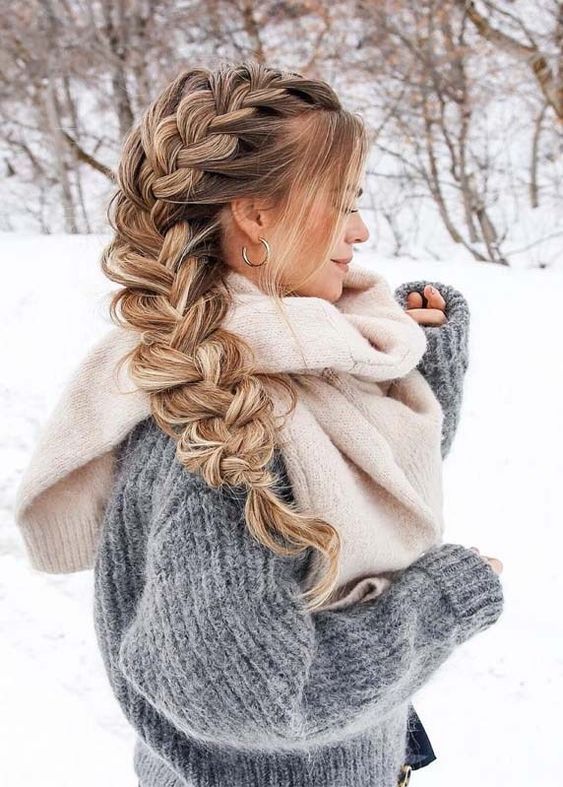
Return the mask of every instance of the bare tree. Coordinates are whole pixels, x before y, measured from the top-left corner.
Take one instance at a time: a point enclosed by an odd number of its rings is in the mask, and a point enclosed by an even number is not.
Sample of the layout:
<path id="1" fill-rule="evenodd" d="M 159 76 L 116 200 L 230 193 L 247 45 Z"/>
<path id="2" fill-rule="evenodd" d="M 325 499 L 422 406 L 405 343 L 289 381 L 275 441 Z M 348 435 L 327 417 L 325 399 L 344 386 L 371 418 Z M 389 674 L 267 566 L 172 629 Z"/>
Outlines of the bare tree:
<path id="1" fill-rule="evenodd" d="M 470 141 L 475 100 L 474 86 L 467 74 L 467 64 L 471 53 L 466 41 L 466 20 L 450 1 L 423 0 L 415 5 L 400 2 L 372 3 L 359 2 L 358 9 L 364 24 L 361 64 L 377 96 L 379 114 L 385 118 L 385 126 L 379 129 L 376 146 L 383 144 L 385 151 L 398 161 L 408 160 L 412 174 L 411 185 L 415 189 L 422 183 L 435 204 L 444 226 L 453 242 L 464 246 L 476 259 L 507 263 L 500 249 L 499 237 L 488 209 L 486 181 L 473 156 Z"/>
<path id="2" fill-rule="evenodd" d="M 516 60 L 523 63 L 528 67 L 542 94 L 546 104 L 552 108 L 559 121 L 563 121 L 563 4 L 558 0 L 549 0 L 544 9 L 546 14 L 552 21 L 551 29 L 545 34 L 531 28 L 523 14 L 518 15 L 505 8 L 501 8 L 499 3 L 484 0 L 481 4 L 483 11 L 479 10 L 478 5 L 472 0 L 456 0 L 457 4 L 467 15 L 480 35 L 494 46 L 507 53 Z M 501 25 L 507 25 L 513 33 L 504 31 Z"/>
<path id="3" fill-rule="evenodd" d="M 511 255 L 509 239 L 524 207 L 542 211 L 551 224 L 550 207 L 562 198 L 561 139 L 563 4 L 558 0 L 535 0 L 534 17 L 526 16 L 526 0 L 420 0 L 416 4 L 401 0 L 209 0 L 204 4 L 189 0 L 30 0 L 13 4 L 0 22 L 0 157 L 6 174 L 0 186 L 4 197 L 0 225 L 17 227 L 16 213 L 41 231 L 89 232 L 106 226 L 101 208 L 113 185 L 115 168 L 125 133 L 161 87 L 181 69 L 195 63 L 212 66 L 219 61 L 237 61 L 247 57 L 330 81 L 347 105 L 365 116 L 374 144 L 365 187 L 378 222 L 389 231 L 391 254 L 422 247 L 436 255 L 446 240 L 479 260 L 507 264 Z M 519 248 L 537 248 L 542 238 L 518 238 Z"/>

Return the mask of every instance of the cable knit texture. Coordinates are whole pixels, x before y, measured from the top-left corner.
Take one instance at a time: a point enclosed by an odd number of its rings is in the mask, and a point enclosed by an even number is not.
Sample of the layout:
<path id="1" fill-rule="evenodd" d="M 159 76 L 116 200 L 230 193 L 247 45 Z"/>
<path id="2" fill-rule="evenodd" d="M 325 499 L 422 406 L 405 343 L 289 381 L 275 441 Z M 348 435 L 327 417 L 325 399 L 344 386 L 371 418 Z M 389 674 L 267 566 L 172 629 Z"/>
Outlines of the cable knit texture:
<path id="1" fill-rule="evenodd" d="M 279 557 L 252 538 L 244 521 L 244 489 L 213 489 L 178 463 L 175 442 L 149 417 L 138 424 L 119 447 L 114 487 L 105 514 L 95 565 L 94 623 L 104 662 L 115 696 L 138 735 L 133 762 L 142 787 L 387 787 L 394 787 L 404 758 L 410 698 L 460 644 L 495 623 L 502 611 L 503 595 L 499 578 L 484 560 L 466 547 L 447 543 L 432 548 L 410 566 L 378 598 L 340 610 L 306 611 L 298 596 L 311 554 L 309 549 L 297 557 Z M 285 499 L 293 499 L 282 455 L 277 450 L 271 463 Z"/>

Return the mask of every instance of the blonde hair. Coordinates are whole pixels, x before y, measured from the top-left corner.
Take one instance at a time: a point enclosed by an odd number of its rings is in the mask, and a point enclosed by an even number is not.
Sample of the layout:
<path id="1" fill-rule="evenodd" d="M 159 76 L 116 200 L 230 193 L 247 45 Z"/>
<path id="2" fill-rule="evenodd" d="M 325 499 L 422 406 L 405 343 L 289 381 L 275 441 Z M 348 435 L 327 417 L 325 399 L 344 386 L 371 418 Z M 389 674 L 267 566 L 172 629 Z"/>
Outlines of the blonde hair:
<path id="1" fill-rule="evenodd" d="M 190 471 L 199 473 L 211 487 L 242 485 L 246 490 L 245 519 L 252 536 L 279 555 L 293 555 L 311 547 L 324 555 L 325 574 L 304 596 L 313 610 L 329 599 L 336 585 L 340 540 L 335 527 L 317 517 L 299 512 L 294 502 L 287 504 L 276 493 L 276 479 L 267 467 L 274 454 L 278 429 L 267 385 L 278 385 L 291 399 L 286 418 L 295 408 L 296 394 L 289 375 L 260 375 L 252 363 L 252 349 L 238 336 L 220 327 L 231 301 L 222 246 L 227 227 L 229 201 L 246 196 L 272 200 L 281 213 L 269 237 L 273 260 L 259 269 L 261 287 L 282 311 L 282 281 L 286 270 L 306 253 L 308 276 L 325 264 L 345 222 L 345 210 L 361 179 L 369 147 L 368 133 L 360 117 L 344 109 L 329 84 L 248 60 L 234 64 L 224 63 L 214 70 L 202 66 L 184 70 L 162 90 L 124 140 L 117 175 L 117 186 L 106 215 L 115 235 L 102 252 L 101 267 L 106 276 L 122 286 L 112 294 L 109 310 L 115 324 L 139 333 L 139 343 L 120 362 L 129 361 L 129 374 L 134 383 L 149 394 L 151 413 L 161 429 L 177 441 L 177 459 Z M 328 195 L 322 227 L 310 219 L 321 195 Z"/>

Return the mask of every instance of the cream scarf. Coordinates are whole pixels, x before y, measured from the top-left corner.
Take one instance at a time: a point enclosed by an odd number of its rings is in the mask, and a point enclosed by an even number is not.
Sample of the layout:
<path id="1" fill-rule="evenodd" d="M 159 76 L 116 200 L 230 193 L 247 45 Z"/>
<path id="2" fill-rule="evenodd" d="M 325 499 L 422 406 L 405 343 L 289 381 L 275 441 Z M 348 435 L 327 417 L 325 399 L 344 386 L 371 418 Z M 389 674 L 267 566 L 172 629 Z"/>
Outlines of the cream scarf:
<path id="1" fill-rule="evenodd" d="M 383 277 L 353 262 L 345 275 L 342 295 L 335 304 L 317 297 L 286 296 L 283 300 L 299 346 L 270 299 L 244 275 L 231 270 L 227 277 L 236 302 L 224 320 L 224 327 L 242 336 L 253 349 L 259 373 L 290 372 L 298 390 L 298 404 L 280 435 L 280 446 L 296 502 L 301 509 L 321 517 L 339 529 L 342 545 L 337 597 L 323 608 L 336 608 L 377 596 L 389 585 L 394 572 L 402 570 L 443 537 L 441 433 L 443 411 L 430 386 L 416 367 L 426 348 L 426 333 L 398 304 Z M 148 395 L 133 388 L 125 364 L 119 376 L 114 373 L 117 360 L 139 340 L 137 334 L 114 327 L 93 347 L 74 372 L 44 428 L 17 492 L 15 513 L 33 568 L 57 574 L 92 568 L 105 507 L 111 494 L 116 446 L 139 421 L 150 415 Z M 285 413 L 289 401 L 269 385 L 276 416 Z M 313 561 L 306 587 L 313 585 L 320 564 Z"/>

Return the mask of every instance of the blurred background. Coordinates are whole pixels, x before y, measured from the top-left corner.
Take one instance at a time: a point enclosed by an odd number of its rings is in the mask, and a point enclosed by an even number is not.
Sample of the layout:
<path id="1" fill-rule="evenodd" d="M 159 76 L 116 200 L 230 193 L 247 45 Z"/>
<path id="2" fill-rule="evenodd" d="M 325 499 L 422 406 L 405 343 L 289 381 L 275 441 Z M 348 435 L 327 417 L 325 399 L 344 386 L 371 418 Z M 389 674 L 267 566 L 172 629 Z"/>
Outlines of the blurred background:
<path id="1" fill-rule="evenodd" d="M 461 289 L 471 309 L 470 354 L 460 426 L 444 468 L 446 540 L 476 547 L 504 562 L 505 612 L 496 625 L 462 646 L 414 699 L 438 760 L 411 775 L 415 787 L 510 785 L 516 787 L 554 783 L 563 761 L 557 715 L 563 688 L 563 631 L 559 600 L 563 595 L 559 555 L 563 542 L 556 490 L 561 486 L 563 423 L 563 3 L 558 0 L 443 0 L 344 2 L 292 2 L 157 0 L 4 0 L 0 8 L 0 253 L 4 286 L 1 321 L 0 558 L 0 736 L 4 743 L 0 764 L 0 783 L 11 786 L 137 787 L 131 764 L 133 736 L 109 688 L 95 641 L 92 620 L 92 572 L 52 576 L 31 570 L 13 515 L 14 492 L 42 427 L 74 367 L 111 326 L 107 309 L 112 286 L 98 268 L 101 250 L 110 237 L 106 211 L 123 137 L 145 107 L 181 68 L 251 58 L 330 82 L 348 108 L 362 114 L 372 134 L 372 149 L 359 208 L 371 234 L 355 259 L 384 273 L 391 286 L 414 279 L 445 282 Z"/>
<path id="2" fill-rule="evenodd" d="M 0 112 L 0 151 L 3 176 L 0 194 L 0 230 L 72 234 L 105 231 L 105 203 L 124 134 L 161 87 L 189 62 L 211 65 L 218 59 L 234 60 L 248 56 L 331 82 L 349 108 L 361 112 L 373 133 L 373 149 L 364 209 L 374 216 L 376 249 L 382 254 L 440 257 L 445 254 L 508 265 L 554 267 L 563 244 L 561 126 L 563 119 L 563 7 L 559 0 L 502 0 L 498 2 L 373 0 L 369 2 L 254 2 L 250 0 L 31 0 L 6 4 L 0 33 L 2 82 Z"/>

